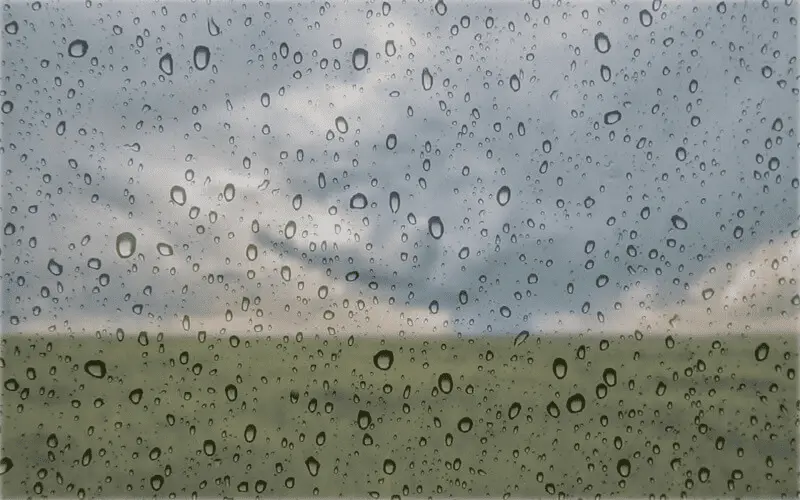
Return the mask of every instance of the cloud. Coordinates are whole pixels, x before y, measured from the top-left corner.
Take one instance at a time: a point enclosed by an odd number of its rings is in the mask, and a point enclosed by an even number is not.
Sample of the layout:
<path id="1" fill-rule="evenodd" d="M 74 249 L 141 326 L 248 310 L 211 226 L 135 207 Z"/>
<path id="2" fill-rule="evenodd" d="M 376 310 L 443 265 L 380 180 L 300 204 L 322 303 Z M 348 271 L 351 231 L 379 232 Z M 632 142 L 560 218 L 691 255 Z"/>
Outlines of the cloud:
<path id="1" fill-rule="evenodd" d="M 3 238 L 3 330 L 90 333 L 119 328 L 183 332 L 183 316 L 191 317 L 191 328 L 258 334 L 263 332 L 466 333 L 535 331 L 660 332 L 794 329 L 798 309 L 790 303 L 791 274 L 782 285 L 771 274 L 794 264 L 797 194 L 793 94 L 778 63 L 769 79 L 758 69 L 767 62 L 738 22 L 719 15 L 711 4 L 694 13 L 680 4 L 666 6 L 647 30 L 622 7 L 587 12 L 585 22 L 542 7 L 493 2 L 452 5 L 444 18 L 422 5 L 395 5 L 388 17 L 337 4 L 324 11 L 278 3 L 265 12 L 249 3 L 235 10 L 206 4 L 183 19 L 171 6 L 165 16 L 131 4 L 132 16 L 70 4 L 56 8 L 72 25 L 49 31 L 43 14 L 11 6 L 8 16 L 22 21 L 18 35 L 10 36 L 3 56 L 14 110 L 2 116 L 4 149 L 3 222 L 15 225 Z M 115 237 L 125 230 L 137 235 L 137 255 L 121 260 L 114 250 Z M 773 19 L 758 6 L 734 6 L 757 32 Z M 190 59 L 197 44 L 211 48 L 211 66 L 199 72 Z M 66 43 L 79 36 L 88 40 L 89 54 L 77 59 L 65 55 Z M 594 32 L 608 32 L 613 48 L 604 55 L 593 50 Z M 796 55 L 792 40 L 771 39 L 770 54 Z M 364 47 L 370 62 L 363 72 L 352 69 L 352 51 Z M 428 219 L 440 216 L 446 229 L 440 240 L 429 235 Z M 175 184 L 187 190 L 187 204 L 178 207 L 168 195 Z M 172 76 L 159 71 L 158 60 L 169 51 L 176 64 Z M 768 252 L 778 252 L 779 270 L 762 270 Z M 504 185 L 510 188 L 511 200 L 502 207 L 495 197 Z M 65 267 L 60 277 L 46 271 L 51 257 Z M 420 76 L 425 67 L 433 74 L 433 87 L 424 90 Z M 205 23 L 213 16 L 223 33 L 212 38 Z M 368 198 L 367 208 L 349 207 L 356 192 Z M 603 115 L 617 109 L 623 118 L 607 125 Z M 396 214 L 388 206 L 392 191 L 402 200 Z M 160 242 L 172 244 L 173 256 L 158 255 Z M 685 230 L 673 226 L 675 214 L 689 221 Z M 348 132 L 337 131 L 336 117 L 347 119 Z M 257 245 L 258 259 L 246 258 L 248 245 Z M 298 228 L 293 239 L 284 234 L 290 221 Z M 61 119 L 68 124 L 63 137 L 54 130 Z M 386 41 L 393 39 L 397 53 L 387 56 Z M 102 259 L 101 270 L 88 267 L 90 258 Z M 389 133 L 398 137 L 394 149 L 385 146 Z M 520 77 L 519 91 L 511 89 L 512 74 Z M 222 192 L 235 185 L 235 196 L 228 201 Z M 137 14 L 150 25 L 132 23 Z"/>

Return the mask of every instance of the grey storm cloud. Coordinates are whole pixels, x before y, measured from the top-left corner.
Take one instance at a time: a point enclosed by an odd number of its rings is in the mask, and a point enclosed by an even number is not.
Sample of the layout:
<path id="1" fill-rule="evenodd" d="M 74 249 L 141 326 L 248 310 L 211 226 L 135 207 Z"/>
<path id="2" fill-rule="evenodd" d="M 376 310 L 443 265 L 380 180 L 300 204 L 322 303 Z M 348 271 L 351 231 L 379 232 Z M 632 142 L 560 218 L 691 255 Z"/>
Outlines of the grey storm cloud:
<path id="1" fill-rule="evenodd" d="M 779 15 L 758 5 L 729 4 L 724 15 L 712 4 L 664 3 L 657 12 L 650 4 L 554 7 L 498 2 L 454 3 L 440 16 L 431 4 L 393 5 L 388 15 L 346 5 L 194 5 L 177 3 L 160 6 L 44 6 L 40 12 L 16 3 L 4 14 L 4 23 L 17 22 L 17 32 L 3 34 L 3 97 L 14 109 L 3 108 L 3 329 L 90 332 L 117 327 L 179 331 L 187 315 L 193 329 L 325 331 L 415 331 L 512 332 L 550 328 L 551 318 L 568 315 L 586 318 L 574 328 L 624 332 L 630 316 L 699 301 L 708 273 L 730 273 L 758 257 L 765 245 L 780 242 L 784 258 L 793 251 L 790 232 L 797 224 L 795 29 L 774 25 L 788 22 L 790 9 Z M 126 230 L 138 236 L 136 255 L 124 260 L 113 250 L 117 235 Z M 705 327 L 725 331 L 730 320 L 720 302 Z M 199 70 L 193 62 L 196 46 L 209 47 L 209 66 Z M 359 47 L 370 54 L 364 71 L 353 69 L 352 54 Z M 436 215 L 445 223 L 441 240 L 429 235 L 428 220 Z M 78 38 L 89 45 L 84 57 L 72 57 L 67 47 Z M 765 314 L 778 318 L 792 304 L 782 291 L 781 304 Z M 169 200 L 175 184 L 187 190 L 184 206 Z M 611 49 L 602 53 L 594 46 L 597 33 L 607 34 Z M 350 208 L 350 199 L 359 192 L 369 201 L 365 209 Z M 389 196 L 394 190 L 401 196 L 398 213 L 390 211 Z M 511 200 L 501 206 L 496 194 L 508 186 Z M 156 245 L 163 242 L 172 246 L 173 255 L 159 255 Z M 58 277 L 47 269 L 51 258 L 64 267 Z M 259 248 L 256 261 L 245 258 L 249 243 Z M 423 88 L 423 69 L 433 76 L 431 89 Z M 284 233 L 290 220 L 298 228 L 292 239 Z M 229 201 L 222 192 L 231 183 L 237 192 Z M 348 122 L 346 133 L 336 129 L 339 115 Z M 639 18 L 643 8 L 653 17 L 649 26 Z M 88 267 L 90 257 L 102 260 L 101 269 Z M 172 61 L 171 75 L 164 71 L 167 53 Z"/>

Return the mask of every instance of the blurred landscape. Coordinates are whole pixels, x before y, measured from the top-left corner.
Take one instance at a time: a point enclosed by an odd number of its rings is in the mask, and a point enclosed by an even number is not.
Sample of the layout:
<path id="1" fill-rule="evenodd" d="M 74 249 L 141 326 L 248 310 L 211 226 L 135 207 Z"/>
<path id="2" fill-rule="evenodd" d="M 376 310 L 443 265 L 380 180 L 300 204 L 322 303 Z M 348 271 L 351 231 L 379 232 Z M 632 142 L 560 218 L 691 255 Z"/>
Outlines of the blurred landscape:
<path id="1" fill-rule="evenodd" d="M 485 497 L 604 496 L 776 497 L 797 495 L 797 337 L 792 335 L 665 336 L 509 336 L 400 338 L 275 336 L 258 338 L 200 334 L 196 337 L 141 333 L 117 339 L 43 335 L 5 336 L 2 341 L 3 392 L 2 497 L 252 497 Z"/>

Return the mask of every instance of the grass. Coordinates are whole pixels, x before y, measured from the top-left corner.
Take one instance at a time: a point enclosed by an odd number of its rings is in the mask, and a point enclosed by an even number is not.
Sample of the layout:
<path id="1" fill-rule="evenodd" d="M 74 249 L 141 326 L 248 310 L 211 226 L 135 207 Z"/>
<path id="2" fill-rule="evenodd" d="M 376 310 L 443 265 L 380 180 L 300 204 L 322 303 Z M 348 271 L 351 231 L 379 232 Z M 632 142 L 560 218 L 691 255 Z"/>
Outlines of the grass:
<path id="1" fill-rule="evenodd" d="M 2 497 L 140 497 L 145 496 L 260 497 L 450 497 L 610 496 L 773 497 L 798 494 L 797 453 L 798 406 L 796 377 L 797 349 L 794 335 L 769 335 L 674 338 L 674 344 L 661 337 L 531 337 L 521 344 L 506 336 L 397 339 L 279 336 L 256 338 L 158 336 L 152 333 L 146 341 L 131 334 L 122 339 L 31 335 L 5 336 L 2 340 L 3 393 L 2 468 Z M 764 361 L 755 359 L 760 344 L 770 346 Z M 553 371 L 559 357 L 567 364 L 566 374 Z M 390 351 L 394 360 L 386 371 L 386 358 L 376 353 Z"/>

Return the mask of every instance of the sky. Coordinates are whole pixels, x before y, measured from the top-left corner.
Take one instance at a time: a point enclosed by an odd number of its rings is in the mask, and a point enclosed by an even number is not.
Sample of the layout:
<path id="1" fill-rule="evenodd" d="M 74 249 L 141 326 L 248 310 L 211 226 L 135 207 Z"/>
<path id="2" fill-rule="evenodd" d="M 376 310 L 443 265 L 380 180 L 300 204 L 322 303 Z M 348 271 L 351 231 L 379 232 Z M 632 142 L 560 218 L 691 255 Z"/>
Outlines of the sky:
<path id="1" fill-rule="evenodd" d="M 442 335 L 447 334 L 570 334 L 702 334 L 797 331 L 798 318 L 797 101 L 795 5 L 696 2 L 613 3 L 409 2 L 361 3 L 69 3 L 58 5 L 13 3 L 4 11 L 2 43 L 2 332 L 112 334 L 127 332 L 278 334 Z M 136 239 L 132 255 L 116 248 L 127 232 Z"/>

